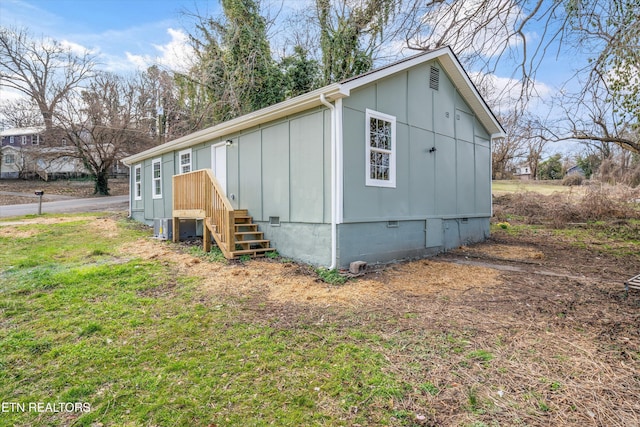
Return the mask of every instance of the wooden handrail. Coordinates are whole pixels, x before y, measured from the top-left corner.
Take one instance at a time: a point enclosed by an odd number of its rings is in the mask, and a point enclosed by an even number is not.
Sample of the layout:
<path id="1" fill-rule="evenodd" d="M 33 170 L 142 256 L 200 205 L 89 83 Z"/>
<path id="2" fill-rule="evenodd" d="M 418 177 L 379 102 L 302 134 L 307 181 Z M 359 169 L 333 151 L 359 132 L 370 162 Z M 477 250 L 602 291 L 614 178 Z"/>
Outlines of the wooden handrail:
<path id="1" fill-rule="evenodd" d="M 203 169 L 173 176 L 173 195 L 172 199 L 174 223 L 177 218 L 205 218 L 205 246 L 206 248 L 207 229 L 210 229 L 216 241 L 226 256 L 235 249 L 235 232 L 234 228 L 235 218 L 235 212 L 230 202 L 225 195 L 218 181 L 210 169 Z M 174 241 L 179 237 L 174 235 Z"/>

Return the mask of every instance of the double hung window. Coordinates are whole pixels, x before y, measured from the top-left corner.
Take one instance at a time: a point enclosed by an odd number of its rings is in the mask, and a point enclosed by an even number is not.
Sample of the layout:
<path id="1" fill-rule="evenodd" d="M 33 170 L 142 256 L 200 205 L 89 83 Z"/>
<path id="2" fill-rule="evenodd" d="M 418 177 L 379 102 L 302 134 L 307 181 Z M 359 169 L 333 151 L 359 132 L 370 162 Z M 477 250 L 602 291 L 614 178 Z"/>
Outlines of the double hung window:
<path id="1" fill-rule="evenodd" d="M 187 149 L 179 152 L 179 160 L 180 174 L 191 172 L 192 160 L 192 154 L 191 149 Z"/>
<path id="2" fill-rule="evenodd" d="M 142 186 L 141 177 L 142 179 L 141 172 L 141 165 L 139 164 L 135 166 L 134 171 L 134 182 L 135 200 L 141 200 L 142 198 L 142 192 L 141 190 Z"/>
<path id="3" fill-rule="evenodd" d="M 152 198 L 157 199 L 162 198 L 162 178 L 161 163 L 161 159 L 154 159 L 152 162 Z"/>
<path id="4" fill-rule="evenodd" d="M 395 188 L 396 184 L 396 117 L 366 109 L 366 186 L 390 187 Z"/>

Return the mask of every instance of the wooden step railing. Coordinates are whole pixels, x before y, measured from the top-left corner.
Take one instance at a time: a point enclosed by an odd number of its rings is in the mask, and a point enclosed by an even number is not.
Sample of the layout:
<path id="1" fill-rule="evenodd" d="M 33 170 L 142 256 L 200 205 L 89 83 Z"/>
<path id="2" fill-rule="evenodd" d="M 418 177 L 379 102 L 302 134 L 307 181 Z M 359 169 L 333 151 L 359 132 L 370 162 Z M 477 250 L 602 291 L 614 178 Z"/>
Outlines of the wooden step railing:
<path id="1" fill-rule="evenodd" d="M 223 192 L 219 183 L 210 169 L 203 169 L 173 176 L 173 239 L 176 243 L 179 238 L 179 218 L 188 218 L 204 219 L 205 227 L 203 241 L 204 251 L 209 252 L 211 243 L 208 234 L 209 230 L 226 258 L 233 258 L 235 247 L 235 211 Z"/>
<path id="2" fill-rule="evenodd" d="M 43 181 L 47 182 L 49 177 L 48 178 L 48 173 L 45 169 L 38 166 L 35 167 L 35 172 Z"/>

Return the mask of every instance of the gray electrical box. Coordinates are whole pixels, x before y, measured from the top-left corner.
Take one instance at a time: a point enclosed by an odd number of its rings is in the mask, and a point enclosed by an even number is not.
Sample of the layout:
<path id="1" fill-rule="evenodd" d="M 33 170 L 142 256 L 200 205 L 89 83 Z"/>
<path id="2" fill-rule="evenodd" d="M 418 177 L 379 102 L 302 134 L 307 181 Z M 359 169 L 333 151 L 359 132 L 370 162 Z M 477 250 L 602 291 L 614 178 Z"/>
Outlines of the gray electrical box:
<path id="1" fill-rule="evenodd" d="M 179 234 L 180 240 L 201 236 L 203 235 L 203 220 L 187 219 L 179 219 Z M 161 240 L 169 240 L 173 239 L 173 218 L 156 218 L 154 221 L 154 238 Z"/>
<path id="2" fill-rule="evenodd" d="M 162 240 L 168 240 L 173 238 L 172 231 L 173 233 L 173 223 L 171 218 L 155 218 L 154 221 L 154 238 Z"/>

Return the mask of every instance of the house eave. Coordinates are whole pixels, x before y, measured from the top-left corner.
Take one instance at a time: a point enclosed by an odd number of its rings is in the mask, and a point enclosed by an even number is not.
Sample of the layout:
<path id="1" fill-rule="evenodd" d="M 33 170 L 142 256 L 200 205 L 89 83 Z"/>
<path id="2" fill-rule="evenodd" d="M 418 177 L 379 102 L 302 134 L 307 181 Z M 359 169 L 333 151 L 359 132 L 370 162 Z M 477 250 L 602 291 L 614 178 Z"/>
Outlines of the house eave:
<path id="1" fill-rule="evenodd" d="M 0 136 L 4 137 L 7 136 L 16 136 L 40 134 L 44 132 L 45 128 L 40 126 L 34 126 L 36 127 L 13 128 L 0 132 Z"/>
<path id="2" fill-rule="evenodd" d="M 125 158 L 121 161 L 126 165 L 130 166 L 143 160 L 186 148 L 232 134 L 275 120 L 308 110 L 315 107 L 321 106 L 320 95 L 324 95 L 326 99 L 333 101 L 348 96 L 349 92 L 340 85 L 336 83 L 279 103 L 219 124 L 163 144 Z"/>
<path id="3" fill-rule="evenodd" d="M 342 82 L 344 89 L 348 91 L 361 87 L 428 61 L 437 59 L 445 70 L 462 96 L 474 112 L 481 123 L 493 137 L 505 137 L 505 131 L 461 65 L 458 59 L 450 47 L 446 46 L 410 57 L 391 65 Z"/>
<path id="4" fill-rule="evenodd" d="M 505 136 L 505 131 L 478 91 L 450 47 L 443 47 L 431 51 L 425 52 L 390 65 L 341 82 L 332 84 L 316 90 L 262 109 L 185 136 L 136 154 L 127 157 L 122 160 L 124 164 L 130 166 L 143 160 L 186 148 L 218 138 L 227 136 L 262 124 L 314 108 L 322 106 L 321 95 L 327 100 L 332 102 L 349 96 L 353 90 L 427 61 L 437 59 L 445 70 L 480 122 L 493 138 Z"/>

